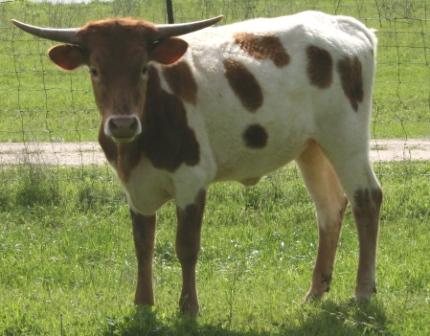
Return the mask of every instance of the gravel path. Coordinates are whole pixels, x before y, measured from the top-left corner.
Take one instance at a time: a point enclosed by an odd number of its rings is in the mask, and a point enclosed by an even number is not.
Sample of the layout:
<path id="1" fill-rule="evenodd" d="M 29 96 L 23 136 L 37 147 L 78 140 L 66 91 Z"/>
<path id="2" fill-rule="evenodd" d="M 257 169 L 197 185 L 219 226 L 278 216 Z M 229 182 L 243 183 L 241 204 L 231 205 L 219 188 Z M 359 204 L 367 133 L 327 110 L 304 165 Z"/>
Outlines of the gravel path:
<path id="1" fill-rule="evenodd" d="M 0 143 L 0 166 L 9 165 L 17 165 L 26 163 L 33 164 L 74 166 L 89 165 L 103 165 L 107 164 L 98 144 L 92 142 L 70 143 L 62 143 Z M 372 140 L 371 145 L 371 152 L 370 156 L 372 161 L 423 161 L 430 160 L 430 139 L 388 140 L 383 140 Z"/>

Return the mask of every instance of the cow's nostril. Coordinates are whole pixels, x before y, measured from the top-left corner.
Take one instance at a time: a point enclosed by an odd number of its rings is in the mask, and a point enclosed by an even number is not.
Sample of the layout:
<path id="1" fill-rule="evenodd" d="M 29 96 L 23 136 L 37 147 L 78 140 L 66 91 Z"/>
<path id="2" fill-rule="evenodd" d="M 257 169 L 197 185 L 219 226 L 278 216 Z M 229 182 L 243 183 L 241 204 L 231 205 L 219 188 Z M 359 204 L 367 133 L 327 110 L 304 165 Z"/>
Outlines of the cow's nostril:
<path id="1" fill-rule="evenodd" d="M 115 119 L 111 118 L 113 119 L 111 119 L 108 121 L 109 125 L 108 125 L 111 130 L 115 130 L 119 127 L 115 121 Z"/>
<path id="2" fill-rule="evenodd" d="M 132 120 L 130 124 L 130 130 L 135 131 L 138 129 L 138 123 L 137 118 L 132 118 Z"/>

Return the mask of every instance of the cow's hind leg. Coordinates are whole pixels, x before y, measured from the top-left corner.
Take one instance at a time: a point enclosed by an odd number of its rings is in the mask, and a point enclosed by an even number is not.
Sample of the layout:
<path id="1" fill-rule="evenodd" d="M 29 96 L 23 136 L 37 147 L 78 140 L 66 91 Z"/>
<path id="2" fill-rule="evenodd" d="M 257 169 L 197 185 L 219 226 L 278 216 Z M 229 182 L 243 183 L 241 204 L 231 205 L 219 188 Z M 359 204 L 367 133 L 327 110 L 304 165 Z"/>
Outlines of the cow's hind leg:
<path id="1" fill-rule="evenodd" d="M 376 266 L 376 255 L 380 208 L 382 203 L 382 191 L 369 161 L 367 140 L 353 138 L 354 132 L 347 137 L 343 137 L 343 142 L 340 138 L 321 145 L 332 163 L 351 204 L 357 227 L 359 239 L 359 263 L 357 275 L 356 297 L 359 301 L 364 300 L 368 300 L 372 294 L 376 292 L 375 270 Z M 358 130 L 356 134 L 361 134 Z"/>
<path id="2" fill-rule="evenodd" d="M 135 295 L 135 303 L 145 305 L 153 305 L 154 301 L 152 279 L 152 263 L 154 246 L 155 226 L 156 219 L 155 216 L 146 216 L 138 214 L 131 210 L 131 215 L 133 227 L 133 232 L 138 269 L 137 284 Z"/>
<path id="3" fill-rule="evenodd" d="M 337 176 L 332 166 L 316 142 L 311 141 L 305 150 L 297 160 L 299 166 L 309 192 L 316 206 L 319 236 L 318 252 L 314 269 L 311 286 L 306 296 L 306 301 L 321 298 L 325 292 L 329 291 L 333 267 L 342 220 L 347 201 Z"/>

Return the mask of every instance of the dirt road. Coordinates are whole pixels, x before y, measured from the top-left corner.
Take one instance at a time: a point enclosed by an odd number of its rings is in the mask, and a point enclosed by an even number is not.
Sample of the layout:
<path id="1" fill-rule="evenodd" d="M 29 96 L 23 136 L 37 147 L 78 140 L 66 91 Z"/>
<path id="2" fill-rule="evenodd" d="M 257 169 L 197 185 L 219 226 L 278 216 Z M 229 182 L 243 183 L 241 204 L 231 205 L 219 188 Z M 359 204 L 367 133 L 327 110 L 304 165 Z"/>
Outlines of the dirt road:
<path id="1" fill-rule="evenodd" d="M 55 165 L 73 166 L 90 165 L 103 165 L 107 164 L 98 144 L 90 142 L 74 143 L 62 143 L 0 143 L 0 166 L 9 165 L 17 165 L 27 163 L 32 164 Z M 397 140 L 372 140 L 371 145 L 371 160 L 384 162 L 389 161 L 421 161 L 430 160 L 430 139 L 419 139 Z"/>

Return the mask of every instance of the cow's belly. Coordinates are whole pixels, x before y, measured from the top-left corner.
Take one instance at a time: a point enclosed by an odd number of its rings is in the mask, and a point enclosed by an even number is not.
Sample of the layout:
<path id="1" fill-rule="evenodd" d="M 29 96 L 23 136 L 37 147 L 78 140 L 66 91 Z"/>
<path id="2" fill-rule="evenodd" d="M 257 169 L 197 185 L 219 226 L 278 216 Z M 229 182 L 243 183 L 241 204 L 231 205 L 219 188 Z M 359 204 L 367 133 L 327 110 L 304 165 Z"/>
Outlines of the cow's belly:
<path id="1" fill-rule="evenodd" d="M 294 101 L 275 102 L 268 100 L 262 108 L 253 113 L 248 112 L 241 107 L 233 104 L 223 111 L 209 113 L 205 116 L 210 120 L 206 124 L 211 147 L 216 163 L 217 169 L 216 180 L 229 180 L 242 181 L 256 179 L 281 167 L 298 156 L 304 148 L 306 143 L 314 134 L 315 127 L 311 112 L 312 110 L 307 99 L 298 99 Z"/>
<path id="2" fill-rule="evenodd" d="M 215 154 L 217 158 L 217 169 L 216 180 L 229 180 L 238 181 L 248 185 L 257 182 L 259 178 L 283 166 L 297 157 L 301 153 L 305 146 L 307 137 L 302 137 L 279 143 L 273 142 L 266 147 L 261 149 L 249 149 L 243 148 L 240 150 L 230 150 Z"/>

